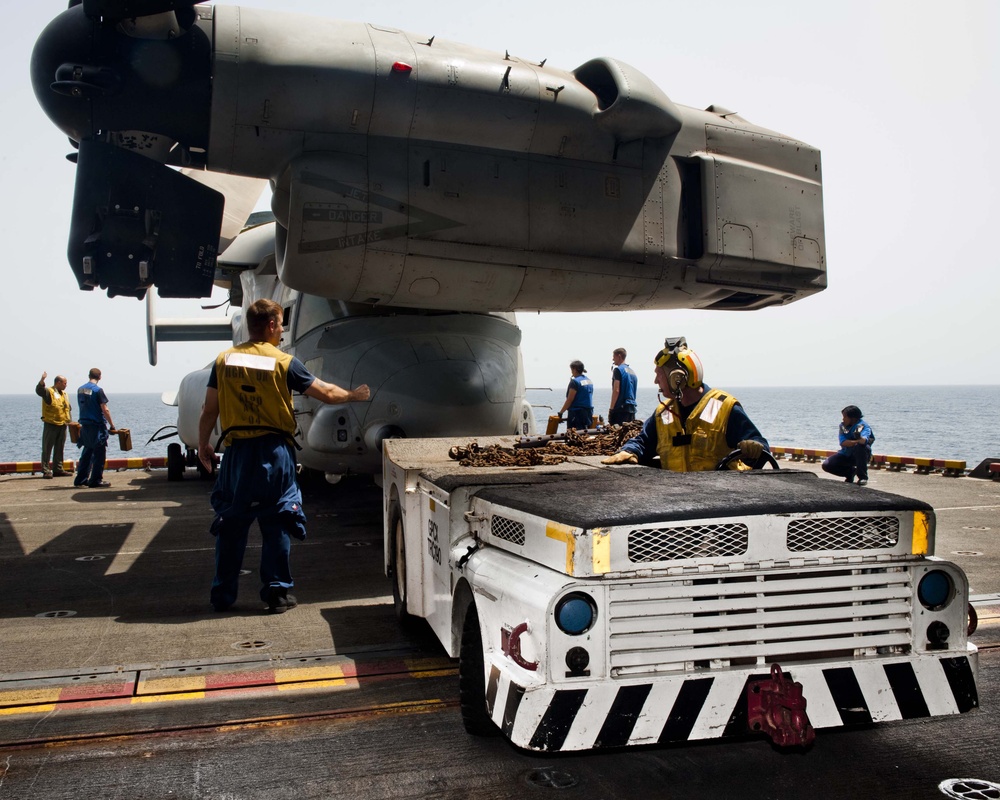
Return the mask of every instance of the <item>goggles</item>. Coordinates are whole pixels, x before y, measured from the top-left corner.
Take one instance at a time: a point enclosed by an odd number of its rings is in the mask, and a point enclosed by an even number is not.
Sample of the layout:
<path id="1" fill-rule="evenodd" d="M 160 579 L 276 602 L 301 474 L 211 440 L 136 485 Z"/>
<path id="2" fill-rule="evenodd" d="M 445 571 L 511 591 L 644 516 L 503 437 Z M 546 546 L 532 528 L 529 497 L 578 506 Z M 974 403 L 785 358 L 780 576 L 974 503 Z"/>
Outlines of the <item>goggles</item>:
<path id="1" fill-rule="evenodd" d="M 654 362 L 656 367 L 665 367 L 672 360 L 676 361 L 676 354 L 673 350 L 663 349 L 655 357 Z"/>

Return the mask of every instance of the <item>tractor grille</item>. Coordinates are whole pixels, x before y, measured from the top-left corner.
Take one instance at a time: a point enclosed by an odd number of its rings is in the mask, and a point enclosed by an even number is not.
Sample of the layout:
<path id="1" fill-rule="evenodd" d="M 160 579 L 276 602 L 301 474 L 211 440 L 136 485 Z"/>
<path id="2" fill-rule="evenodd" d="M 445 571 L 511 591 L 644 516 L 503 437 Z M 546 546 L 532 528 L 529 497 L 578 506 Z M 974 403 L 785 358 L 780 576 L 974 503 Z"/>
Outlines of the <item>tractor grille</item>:
<path id="1" fill-rule="evenodd" d="M 525 527 L 523 523 L 502 516 L 492 515 L 490 522 L 490 532 L 492 536 L 519 546 L 524 545 L 526 540 L 525 533 Z"/>
<path id="2" fill-rule="evenodd" d="M 897 518 L 892 516 L 877 517 L 871 516 L 853 517 L 813 517 L 790 520 L 787 531 L 787 549 L 793 552 L 839 550 L 860 550 L 894 548 L 899 542 L 899 523 Z"/>
<path id="3" fill-rule="evenodd" d="M 628 539 L 628 557 L 630 562 L 636 563 L 736 556 L 746 554 L 748 546 L 748 527 L 741 523 L 728 524 L 711 524 L 672 528 L 631 530 Z"/>
<path id="4" fill-rule="evenodd" d="M 871 655 L 907 653 L 910 647 L 911 575 L 907 567 L 816 570 L 678 580 L 610 584 L 608 613 L 609 661 L 613 678 L 686 670 L 720 669 L 732 666 L 854 658 Z"/>

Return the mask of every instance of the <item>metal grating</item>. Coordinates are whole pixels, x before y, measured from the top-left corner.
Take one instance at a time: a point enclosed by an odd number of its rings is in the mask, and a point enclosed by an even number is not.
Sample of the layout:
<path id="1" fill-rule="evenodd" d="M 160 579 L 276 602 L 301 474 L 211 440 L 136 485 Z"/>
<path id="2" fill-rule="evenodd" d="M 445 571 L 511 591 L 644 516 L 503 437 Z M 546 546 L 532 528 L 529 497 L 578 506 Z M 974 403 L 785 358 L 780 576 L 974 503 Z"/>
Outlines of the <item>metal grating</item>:
<path id="1" fill-rule="evenodd" d="M 787 549 L 792 552 L 842 550 L 857 550 L 886 549 L 895 547 L 899 541 L 899 520 L 892 516 L 877 517 L 871 516 L 839 517 L 813 517 L 790 520 L 787 531 Z"/>
<path id="2" fill-rule="evenodd" d="M 639 529 L 630 531 L 628 539 L 628 557 L 631 563 L 638 563 L 736 556 L 746 554 L 748 547 L 748 527 L 742 523 L 712 524 L 660 529 Z"/>
<path id="3" fill-rule="evenodd" d="M 490 532 L 493 537 L 521 546 L 525 544 L 525 527 L 523 523 L 501 516 L 495 515 L 491 517 L 490 526 Z"/>
<path id="4" fill-rule="evenodd" d="M 609 657 L 612 677 L 647 675 L 663 672 L 724 669 L 731 666 L 762 666 L 777 661 L 783 664 L 858 658 L 909 652 L 911 644 L 912 577 L 907 567 L 815 570 L 663 581 L 641 581 L 609 585 L 608 629 Z"/>

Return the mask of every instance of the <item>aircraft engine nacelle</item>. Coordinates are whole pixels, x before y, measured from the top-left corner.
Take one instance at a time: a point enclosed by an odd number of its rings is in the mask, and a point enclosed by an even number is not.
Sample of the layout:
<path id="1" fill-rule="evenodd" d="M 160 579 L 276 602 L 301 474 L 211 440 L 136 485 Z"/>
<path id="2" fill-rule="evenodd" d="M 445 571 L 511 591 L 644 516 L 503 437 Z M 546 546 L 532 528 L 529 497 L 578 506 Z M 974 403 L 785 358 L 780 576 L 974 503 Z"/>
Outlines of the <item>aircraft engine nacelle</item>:
<path id="1" fill-rule="evenodd" d="M 104 288 L 109 294 L 142 297 L 154 283 L 163 297 L 197 297 L 211 294 L 225 197 L 164 165 L 191 163 L 191 153 L 203 153 L 208 143 L 212 53 L 210 37 L 195 24 L 193 8 L 121 22 L 116 28 L 88 18 L 83 11 L 99 4 L 88 1 L 59 15 L 41 34 L 32 55 L 31 72 L 35 95 L 46 112 L 79 148 L 70 158 L 78 164 L 68 252 L 69 260 L 81 289 Z"/>
<path id="2" fill-rule="evenodd" d="M 82 148 L 69 255 L 81 285 L 141 296 L 151 284 L 171 294 L 207 295 L 218 236 L 219 197 L 170 168 L 182 166 L 268 179 L 273 184 L 278 275 L 285 284 L 305 292 L 358 303 L 456 310 L 593 310 L 639 308 L 754 308 L 793 301 L 826 287 L 820 152 L 801 142 L 757 126 L 719 107 L 702 110 L 679 106 L 636 69 L 611 58 L 596 58 L 571 71 L 379 26 L 224 6 L 179 8 L 166 0 L 89 0 L 59 16 L 40 36 L 31 62 L 35 92 L 49 116 Z"/>

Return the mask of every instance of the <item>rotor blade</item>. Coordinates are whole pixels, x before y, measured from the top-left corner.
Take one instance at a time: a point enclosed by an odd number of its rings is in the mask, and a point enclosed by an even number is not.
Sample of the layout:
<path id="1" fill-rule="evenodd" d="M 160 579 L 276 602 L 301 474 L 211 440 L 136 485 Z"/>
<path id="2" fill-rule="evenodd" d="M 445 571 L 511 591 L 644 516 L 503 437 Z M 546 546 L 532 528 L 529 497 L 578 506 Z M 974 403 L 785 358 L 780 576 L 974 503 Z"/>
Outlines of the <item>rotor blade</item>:
<path id="1" fill-rule="evenodd" d="M 267 184 L 267 180 L 202 170 L 185 169 L 180 171 L 187 176 L 223 194 L 225 198 L 225 203 L 219 248 L 220 253 L 224 251 L 240 232 L 257 203 Z"/>

